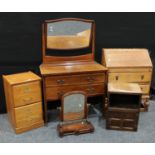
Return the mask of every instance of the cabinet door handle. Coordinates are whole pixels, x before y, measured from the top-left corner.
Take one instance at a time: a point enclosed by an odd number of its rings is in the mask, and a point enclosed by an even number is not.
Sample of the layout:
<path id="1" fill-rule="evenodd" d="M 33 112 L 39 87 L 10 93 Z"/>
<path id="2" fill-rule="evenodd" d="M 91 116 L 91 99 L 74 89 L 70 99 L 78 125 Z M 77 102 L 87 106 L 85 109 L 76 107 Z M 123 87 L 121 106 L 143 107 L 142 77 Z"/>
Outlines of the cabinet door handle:
<path id="1" fill-rule="evenodd" d="M 115 79 L 118 80 L 119 78 L 119 76 L 116 76 Z"/>

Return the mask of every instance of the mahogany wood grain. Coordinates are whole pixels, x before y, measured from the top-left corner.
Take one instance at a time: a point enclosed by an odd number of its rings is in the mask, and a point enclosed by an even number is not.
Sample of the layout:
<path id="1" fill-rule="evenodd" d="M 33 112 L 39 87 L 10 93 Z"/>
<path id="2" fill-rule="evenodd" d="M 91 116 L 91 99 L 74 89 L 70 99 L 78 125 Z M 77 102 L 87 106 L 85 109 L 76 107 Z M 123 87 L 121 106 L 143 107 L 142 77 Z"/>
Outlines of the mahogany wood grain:
<path id="1" fill-rule="evenodd" d="M 93 74 L 80 74 L 69 76 L 71 75 L 61 76 L 62 75 L 57 76 L 57 75 L 55 76 L 45 77 L 45 83 L 46 87 L 53 86 L 71 85 L 87 84 L 99 83 L 103 83 L 103 82 L 105 79 L 105 74 L 103 73 L 95 73 Z"/>
<path id="2" fill-rule="evenodd" d="M 48 101 L 52 101 L 60 99 L 61 96 L 65 93 L 72 91 L 84 91 L 86 92 L 88 96 L 103 95 L 104 95 L 106 91 L 107 74 L 107 68 L 101 65 L 94 61 L 95 47 L 95 24 L 93 20 L 89 20 L 73 18 L 66 18 L 64 19 L 48 20 L 44 22 L 42 32 L 42 44 L 43 62 L 40 66 L 40 70 L 43 80 L 44 102 L 44 115 L 45 123 L 49 122 L 48 121 L 48 118 L 47 113 L 48 109 L 47 107 Z M 84 32 L 77 34 L 78 38 L 85 36 L 85 34 L 89 35 L 90 33 L 90 48 L 89 54 L 74 56 L 61 56 L 61 50 L 60 52 L 60 56 L 58 56 L 46 55 L 47 45 L 47 24 L 50 23 L 60 21 L 68 21 L 66 20 L 80 21 L 92 24 L 91 28 L 91 32 Z M 74 42 L 74 46 L 72 47 L 73 49 L 78 46 L 79 46 L 79 42 L 83 42 L 81 39 L 79 40 Z M 67 53 L 67 47 L 63 47 L 65 45 L 62 45 L 62 47 L 59 45 L 58 49 L 63 48 L 65 48 L 64 49 Z M 57 44 L 52 45 L 57 47 Z M 50 49 L 51 51 L 52 53 L 52 49 Z"/>
<path id="3" fill-rule="evenodd" d="M 105 84 L 103 83 L 98 83 L 100 84 L 84 85 L 74 85 L 60 86 L 46 87 L 46 99 L 49 100 L 56 100 L 60 99 L 62 95 L 68 92 L 73 91 L 82 91 L 86 92 L 88 96 L 90 96 L 101 95 L 105 93 Z"/>

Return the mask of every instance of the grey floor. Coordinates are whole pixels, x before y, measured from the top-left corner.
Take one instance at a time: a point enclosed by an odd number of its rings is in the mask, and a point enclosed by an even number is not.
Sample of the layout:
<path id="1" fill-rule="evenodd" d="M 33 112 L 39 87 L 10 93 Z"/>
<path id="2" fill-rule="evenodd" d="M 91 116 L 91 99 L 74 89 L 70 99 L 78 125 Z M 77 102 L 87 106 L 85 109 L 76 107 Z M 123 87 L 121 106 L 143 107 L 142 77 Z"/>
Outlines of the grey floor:
<path id="1" fill-rule="evenodd" d="M 140 118 L 139 123 L 138 132 L 126 132 L 110 130 L 106 130 L 105 127 L 105 120 L 100 118 L 96 115 L 93 115 L 95 114 L 89 116 L 89 120 L 91 121 L 95 128 L 95 132 L 90 134 L 85 134 L 77 136 L 75 135 L 71 135 L 60 138 L 58 137 L 56 127 L 58 123 L 58 120 L 54 119 L 53 121 L 48 124 L 48 127 L 42 127 L 22 134 L 16 135 L 11 127 L 6 114 L 0 115 L 0 142 L 3 143 L 9 142 L 19 143 L 23 142 L 24 143 L 30 142 L 31 143 L 49 143 L 47 142 L 54 143 L 93 143 L 91 142 L 98 143 L 126 143 L 130 142 L 134 143 L 138 142 L 142 143 L 144 142 L 148 143 L 151 142 L 155 142 L 155 102 L 151 101 L 151 104 L 149 112 L 143 112 L 140 114 Z"/>

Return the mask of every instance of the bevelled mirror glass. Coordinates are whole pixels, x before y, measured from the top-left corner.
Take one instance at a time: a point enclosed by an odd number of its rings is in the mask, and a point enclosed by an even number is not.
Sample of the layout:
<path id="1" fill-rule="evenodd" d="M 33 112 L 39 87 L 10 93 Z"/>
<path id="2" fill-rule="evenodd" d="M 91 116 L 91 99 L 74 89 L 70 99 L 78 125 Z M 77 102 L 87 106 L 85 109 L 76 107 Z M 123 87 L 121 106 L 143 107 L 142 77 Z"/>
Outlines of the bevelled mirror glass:
<path id="1" fill-rule="evenodd" d="M 67 121 L 80 120 L 84 118 L 85 116 L 85 95 L 83 94 L 77 93 L 75 94 L 71 94 L 64 97 L 63 102 L 63 117 L 64 119 L 62 120 Z"/>
<path id="2" fill-rule="evenodd" d="M 66 50 L 73 49 L 77 49 L 89 47 L 91 38 L 91 28 L 92 23 L 82 21 L 72 20 L 64 20 L 62 21 L 57 21 L 49 23 L 47 23 L 47 36 L 46 45 L 47 49 L 52 49 L 63 50 L 68 49 Z"/>

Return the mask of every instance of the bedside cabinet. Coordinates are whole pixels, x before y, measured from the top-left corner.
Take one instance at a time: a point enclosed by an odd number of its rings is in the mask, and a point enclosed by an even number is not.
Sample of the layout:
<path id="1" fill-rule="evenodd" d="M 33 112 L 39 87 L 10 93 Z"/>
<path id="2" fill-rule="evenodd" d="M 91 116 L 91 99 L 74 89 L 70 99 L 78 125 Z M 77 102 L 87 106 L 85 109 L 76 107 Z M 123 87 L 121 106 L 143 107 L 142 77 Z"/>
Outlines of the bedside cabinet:
<path id="1" fill-rule="evenodd" d="M 106 66 L 108 69 L 108 82 L 114 82 L 119 83 L 124 82 L 131 83 L 135 83 L 139 84 L 142 91 L 142 102 L 143 108 L 141 108 L 141 111 L 148 111 L 150 94 L 150 88 L 152 76 L 152 68 L 153 68 L 151 60 L 147 49 L 110 49 L 106 48 L 108 49 L 103 49 L 102 58 L 102 64 Z"/>
<path id="2" fill-rule="evenodd" d="M 4 87 L 6 100 L 7 108 L 9 119 L 16 133 L 19 133 L 30 130 L 34 128 L 40 127 L 44 125 L 43 119 L 42 106 L 41 84 L 41 80 L 38 76 L 31 72 L 26 72 L 22 73 L 9 75 L 3 75 L 3 77 Z"/>
<path id="3" fill-rule="evenodd" d="M 133 131 L 137 131 L 138 126 L 139 114 L 140 110 L 141 92 L 140 86 L 138 84 L 130 83 L 108 83 L 108 105 L 106 113 L 106 127 L 107 129 L 120 130 Z"/>

